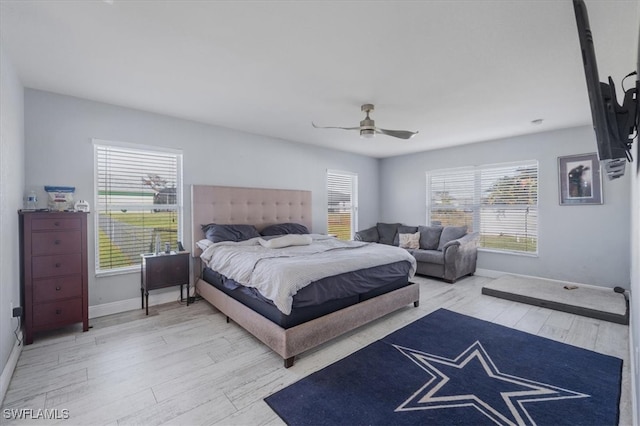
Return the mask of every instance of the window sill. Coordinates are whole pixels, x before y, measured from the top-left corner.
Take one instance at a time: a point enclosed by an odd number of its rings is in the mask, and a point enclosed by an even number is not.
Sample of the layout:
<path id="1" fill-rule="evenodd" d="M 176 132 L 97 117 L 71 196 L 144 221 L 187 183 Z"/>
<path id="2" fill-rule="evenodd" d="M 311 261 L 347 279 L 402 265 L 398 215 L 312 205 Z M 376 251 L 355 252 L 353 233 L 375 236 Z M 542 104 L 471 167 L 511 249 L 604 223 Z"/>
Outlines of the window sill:
<path id="1" fill-rule="evenodd" d="M 538 252 L 532 253 L 528 252 L 510 251 L 494 249 L 482 248 L 478 247 L 478 251 L 483 252 L 499 254 L 519 256 L 535 258 L 538 258 L 539 256 Z"/>
<path id="2" fill-rule="evenodd" d="M 112 276 L 129 274 L 133 274 L 135 273 L 140 274 L 140 265 L 136 266 L 118 269 L 116 270 L 95 272 L 95 277 L 98 278 Z"/>

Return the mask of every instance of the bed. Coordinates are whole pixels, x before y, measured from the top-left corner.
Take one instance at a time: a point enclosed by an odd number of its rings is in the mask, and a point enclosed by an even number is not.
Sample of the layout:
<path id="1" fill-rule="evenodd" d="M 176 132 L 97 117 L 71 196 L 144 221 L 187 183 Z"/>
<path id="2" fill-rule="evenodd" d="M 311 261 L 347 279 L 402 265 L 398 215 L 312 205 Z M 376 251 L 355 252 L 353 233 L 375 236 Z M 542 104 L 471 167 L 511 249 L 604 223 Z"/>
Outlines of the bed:
<path id="1" fill-rule="evenodd" d="M 381 275 L 391 275 L 389 281 L 378 283 L 375 289 L 358 290 L 357 296 L 330 301 L 317 306 L 295 307 L 297 298 L 315 285 L 322 286 L 321 279 L 295 294 L 291 314 L 283 314 L 280 309 L 258 300 L 246 291 L 234 292 L 236 282 L 218 271 L 208 269 L 200 257 L 203 253 L 196 243 L 205 238 L 201 225 L 213 223 L 222 224 L 253 225 L 259 231 L 269 225 L 283 223 L 297 223 L 311 229 L 311 191 L 194 185 L 191 189 L 192 249 L 196 266 L 196 293 L 210 303 L 227 317 L 227 321 L 232 320 L 260 340 L 284 359 L 284 366 L 288 368 L 292 366 L 297 355 L 358 327 L 411 304 L 417 307 L 419 302 L 419 286 L 408 281 L 409 272 L 399 279 L 400 262 L 391 264 L 392 273 L 381 274 L 377 266 L 361 269 L 359 277 L 342 276 L 343 283 L 350 280 L 367 283 Z"/>

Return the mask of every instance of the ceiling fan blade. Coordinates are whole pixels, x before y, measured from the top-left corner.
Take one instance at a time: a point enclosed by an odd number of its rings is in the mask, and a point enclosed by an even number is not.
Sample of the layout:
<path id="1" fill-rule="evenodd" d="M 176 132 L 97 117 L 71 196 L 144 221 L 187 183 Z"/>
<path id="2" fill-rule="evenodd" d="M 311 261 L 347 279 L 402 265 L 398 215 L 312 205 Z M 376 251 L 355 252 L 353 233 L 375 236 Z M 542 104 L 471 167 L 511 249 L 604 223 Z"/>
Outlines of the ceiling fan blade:
<path id="1" fill-rule="evenodd" d="M 315 128 L 332 129 L 354 130 L 358 130 L 361 128 L 359 127 L 344 127 L 326 126 L 320 126 L 314 125 L 316 124 L 312 122 L 312 126 Z"/>
<path id="2" fill-rule="evenodd" d="M 409 139 L 416 135 L 419 132 L 415 132 L 400 130 L 390 130 L 378 128 L 376 128 L 376 133 L 384 134 L 390 136 L 403 139 Z"/>

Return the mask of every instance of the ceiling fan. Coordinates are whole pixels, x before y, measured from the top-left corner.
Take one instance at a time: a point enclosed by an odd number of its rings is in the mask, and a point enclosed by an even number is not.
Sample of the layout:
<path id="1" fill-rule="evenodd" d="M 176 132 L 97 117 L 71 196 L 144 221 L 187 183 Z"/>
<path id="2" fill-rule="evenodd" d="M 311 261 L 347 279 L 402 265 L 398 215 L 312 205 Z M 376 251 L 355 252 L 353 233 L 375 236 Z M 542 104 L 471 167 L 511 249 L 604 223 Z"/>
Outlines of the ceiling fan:
<path id="1" fill-rule="evenodd" d="M 364 120 L 360 121 L 360 127 L 345 127 L 323 126 L 317 126 L 312 121 L 312 127 L 317 128 L 342 129 L 347 130 L 360 130 L 360 136 L 364 138 L 373 138 L 376 133 L 403 139 L 409 139 L 418 133 L 404 130 L 389 130 L 375 127 L 375 121 L 369 117 L 369 113 L 374 110 L 374 104 L 363 104 L 360 110 L 366 112 L 366 116 Z"/>

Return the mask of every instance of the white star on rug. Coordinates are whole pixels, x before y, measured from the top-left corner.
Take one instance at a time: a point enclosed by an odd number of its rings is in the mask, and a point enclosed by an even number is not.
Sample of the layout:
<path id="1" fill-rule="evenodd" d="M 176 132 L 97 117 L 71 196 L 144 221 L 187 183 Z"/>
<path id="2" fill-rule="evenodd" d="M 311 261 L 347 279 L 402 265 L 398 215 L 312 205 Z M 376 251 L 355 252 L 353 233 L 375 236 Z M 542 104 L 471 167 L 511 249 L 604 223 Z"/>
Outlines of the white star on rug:
<path id="1" fill-rule="evenodd" d="M 525 408 L 525 404 L 544 401 L 590 397 L 588 395 L 500 372 L 479 341 L 476 341 L 453 360 L 396 345 L 392 345 L 428 373 L 431 378 L 424 385 L 394 411 L 443 409 L 461 407 L 473 407 L 497 424 L 504 425 L 523 425 L 535 423 Z"/>

